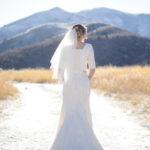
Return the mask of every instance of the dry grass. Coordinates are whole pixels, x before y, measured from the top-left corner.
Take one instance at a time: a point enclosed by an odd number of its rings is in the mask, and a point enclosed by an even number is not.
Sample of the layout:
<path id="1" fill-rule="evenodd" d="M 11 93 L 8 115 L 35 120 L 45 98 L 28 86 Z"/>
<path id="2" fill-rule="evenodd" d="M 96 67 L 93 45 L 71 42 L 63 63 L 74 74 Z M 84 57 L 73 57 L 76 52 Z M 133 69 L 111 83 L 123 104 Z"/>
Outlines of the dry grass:
<path id="1" fill-rule="evenodd" d="M 5 70 L 0 69 L 0 99 L 5 99 L 16 96 L 17 90 L 13 85 L 7 83 L 7 81 L 11 81 L 24 82 L 33 82 L 37 83 L 48 82 L 55 82 L 57 81 L 52 79 L 52 74 L 51 70 L 46 69 L 42 68 L 33 69 L 29 68 L 28 69 L 24 69 L 16 70 L 13 69 Z"/>
<path id="2" fill-rule="evenodd" d="M 48 82 L 56 82 L 56 80 L 53 80 L 52 77 L 52 73 L 50 69 L 39 68 L 35 69 L 27 68 L 29 69 L 24 69 L 16 70 L 12 69 L 8 70 L 1 70 L 0 73 L 0 79 L 4 81 L 8 81 L 8 80 L 12 81 L 23 82 L 33 82 L 37 83 Z"/>
<path id="3" fill-rule="evenodd" d="M 0 99 L 6 99 L 11 98 L 11 99 L 16 97 L 16 95 L 18 92 L 18 90 L 12 85 L 6 82 L 2 81 L 0 81 Z"/>
<path id="4" fill-rule="evenodd" d="M 116 100 L 125 101 L 132 107 L 136 114 L 137 113 L 146 116 L 145 118 L 150 120 L 150 70 L 150 66 L 147 65 L 143 66 L 137 66 L 139 65 L 131 66 L 117 67 L 109 65 L 110 66 L 98 67 L 97 68 L 95 74 L 92 80 L 91 81 L 91 87 L 94 88 L 98 89 L 105 92 L 106 95 L 110 96 L 114 96 Z M 0 70 L 0 99 L 1 99 L 10 95 L 12 95 L 16 92 L 13 87 L 13 86 L 6 83 L 8 81 L 29 82 L 34 82 L 38 83 L 47 82 L 56 82 L 56 81 L 52 79 L 52 73 L 50 69 L 46 69 L 42 68 L 33 69 L 27 68 L 29 69 L 13 70 L 15 69 L 5 70 Z"/>
<path id="5" fill-rule="evenodd" d="M 116 67 L 111 65 L 109 66 L 101 67 L 97 67 L 96 72 L 91 83 L 91 87 L 94 88 L 102 90 L 106 95 L 110 96 L 114 96 L 116 100 L 123 100 L 128 102 L 129 104 L 134 110 L 136 114 L 141 114 L 145 116 L 149 121 L 150 119 L 150 66 L 146 65 L 144 66 L 140 66 L 138 65 L 132 66 Z"/>

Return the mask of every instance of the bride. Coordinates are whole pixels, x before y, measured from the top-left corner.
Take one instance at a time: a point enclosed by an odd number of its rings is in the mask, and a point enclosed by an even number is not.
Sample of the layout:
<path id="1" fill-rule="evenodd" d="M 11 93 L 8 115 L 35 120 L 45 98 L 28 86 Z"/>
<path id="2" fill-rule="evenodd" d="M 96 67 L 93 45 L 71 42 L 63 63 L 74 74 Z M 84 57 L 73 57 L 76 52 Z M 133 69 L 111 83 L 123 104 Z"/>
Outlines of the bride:
<path id="1" fill-rule="evenodd" d="M 93 129 L 91 113 L 89 102 L 90 92 L 90 82 L 95 72 L 96 67 L 95 62 L 94 52 L 92 44 L 84 42 L 87 37 L 87 27 L 81 24 L 77 24 L 72 26 L 65 35 L 63 39 L 54 53 L 50 61 L 51 65 L 50 68 L 53 72 L 52 78 L 57 79 L 59 83 L 63 84 L 63 102 L 62 106 L 58 125 L 56 135 L 51 147 L 51 150 L 104 150 L 102 146 L 94 133 Z M 86 70 L 88 65 L 89 70 L 89 74 L 87 74 Z"/>

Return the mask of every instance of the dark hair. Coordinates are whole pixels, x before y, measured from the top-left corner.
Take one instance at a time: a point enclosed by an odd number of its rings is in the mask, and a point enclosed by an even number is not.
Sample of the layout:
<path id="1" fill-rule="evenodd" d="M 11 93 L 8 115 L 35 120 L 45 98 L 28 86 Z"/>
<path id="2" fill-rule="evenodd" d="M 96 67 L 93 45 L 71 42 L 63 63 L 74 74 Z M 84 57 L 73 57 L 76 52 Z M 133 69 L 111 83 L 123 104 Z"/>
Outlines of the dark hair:
<path id="1" fill-rule="evenodd" d="M 86 34 L 87 32 L 87 27 L 83 25 L 79 24 L 75 24 L 77 25 L 73 25 L 72 29 L 75 29 L 77 33 L 77 38 L 80 39 L 82 35 Z"/>

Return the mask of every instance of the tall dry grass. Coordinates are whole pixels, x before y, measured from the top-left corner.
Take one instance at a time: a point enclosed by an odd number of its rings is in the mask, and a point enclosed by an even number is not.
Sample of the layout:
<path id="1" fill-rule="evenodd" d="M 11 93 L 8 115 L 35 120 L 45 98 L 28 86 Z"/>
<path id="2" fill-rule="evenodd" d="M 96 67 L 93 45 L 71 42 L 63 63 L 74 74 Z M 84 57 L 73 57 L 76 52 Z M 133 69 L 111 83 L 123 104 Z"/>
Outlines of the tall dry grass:
<path id="1" fill-rule="evenodd" d="M 134 108 L 134 113 L 138 114 L 138 117 L 144 117 L 150 120 L 150 67 L 149 65 L 141 66 L 138 65 L 132 66 L 116 67 L 109 65 L 111 66 L 97 67 L 96 72 L 91 83 L 91 87 L 94 88 L 104 91 L 105 94 L 109 96 L 113 96 L 116 100 L 120 100 L 127 101 L 128 105 Z"/>
<path id="2" fill-rule="evenodd" d="M 12 84 L 2 81 L 0 81 L 0 99 L 4 99 L 2 100 L 10 98 L 12 99 L 16 97 L 18 93 L 18 89 L 13 86 Z"/>
<path id="3" fill-rule="evenodd" d="M 142 114 L 142 117 L 148 118 L 150 121 L 150 70 L 150 66 L 147 65 L 143 66 L 136 65 L 134 66 L 128 66 L 118 67 L 110 65 L 109 66 L 97 67 L 94 76 L 91 81 L 91 88 L 95 88 L 105 92 L 106 95 L 113 96 L 116 100 L 120 100 L 125 101 L 134 109 L 135 113 Z M 6 95 L 11 95 L 11 90 L 10 85 L 5 84 L 8 81 L 29 82 L 33 82 L 40 83 L 47 82 L 52 83 L 50 82 L 55 82 L 57 81 L 52 79 L 52 73 L 50 69 L 39 68 L 35 69 L 27 68 L 28 69 L 13 70 L 15 69 L 5 70 L 0 70 L 0 81 L 2 81 L 0 84 L 0 99 L 6 97 L 8 96 Z M 12 89 L 12 93 L 16 91 Z M 9 89 L 10 87 L 10 90 L 6 90 Z"/>
<path id="4" fill-rule="evenodd" d="M 50 69 L 40 68 L 35 69 L 29 68 L 25 69 L 23 69 L 17 70 L 13 69 L 3 70 L 0 71 L 0 79 L 4 81 L 9 81 L 7 80 L 11 81 L 24 82 L 33 82 L 37 83 L 48 82 L 56 82 L 56 80 L 53 80 L 52 77 L 52 73 Z"/>
<path id="5" fill-rule="evenodd" d="M 56 80 L 52 79 L 52 74 L 51 70 L 42 68 L 33 69 L 29 68 L 27 69 L 19 69 L 21 70 L 10 69 L 6 70 L 0 69 L 0 99 L 6 99 L 11 97 L 12 95 L 12 99 L 18 92 L 18 91 L 10 82 L 8 85 L 7 81 L 11 81 L 24 82 L 33 82 L 37 83 L 48 82 L 56 82 Z"/>

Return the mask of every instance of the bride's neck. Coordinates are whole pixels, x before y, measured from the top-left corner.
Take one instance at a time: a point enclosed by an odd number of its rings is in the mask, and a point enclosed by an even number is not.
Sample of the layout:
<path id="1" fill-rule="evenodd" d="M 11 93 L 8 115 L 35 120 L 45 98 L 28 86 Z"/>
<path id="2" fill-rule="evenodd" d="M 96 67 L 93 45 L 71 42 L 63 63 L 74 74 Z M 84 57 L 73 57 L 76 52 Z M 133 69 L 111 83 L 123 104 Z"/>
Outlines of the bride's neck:
<path id="1" fill-rule="evenodd" d="M 77 44 L 77 49 L 82 49 L 83 48 L 85 43 L 81 41 L 78 41 Z"/>
<path id="2" fill-rule="evenodd" d="M 84 41 L 79 41 L 78 39 L 77 44 L 84 44 Z"/>

